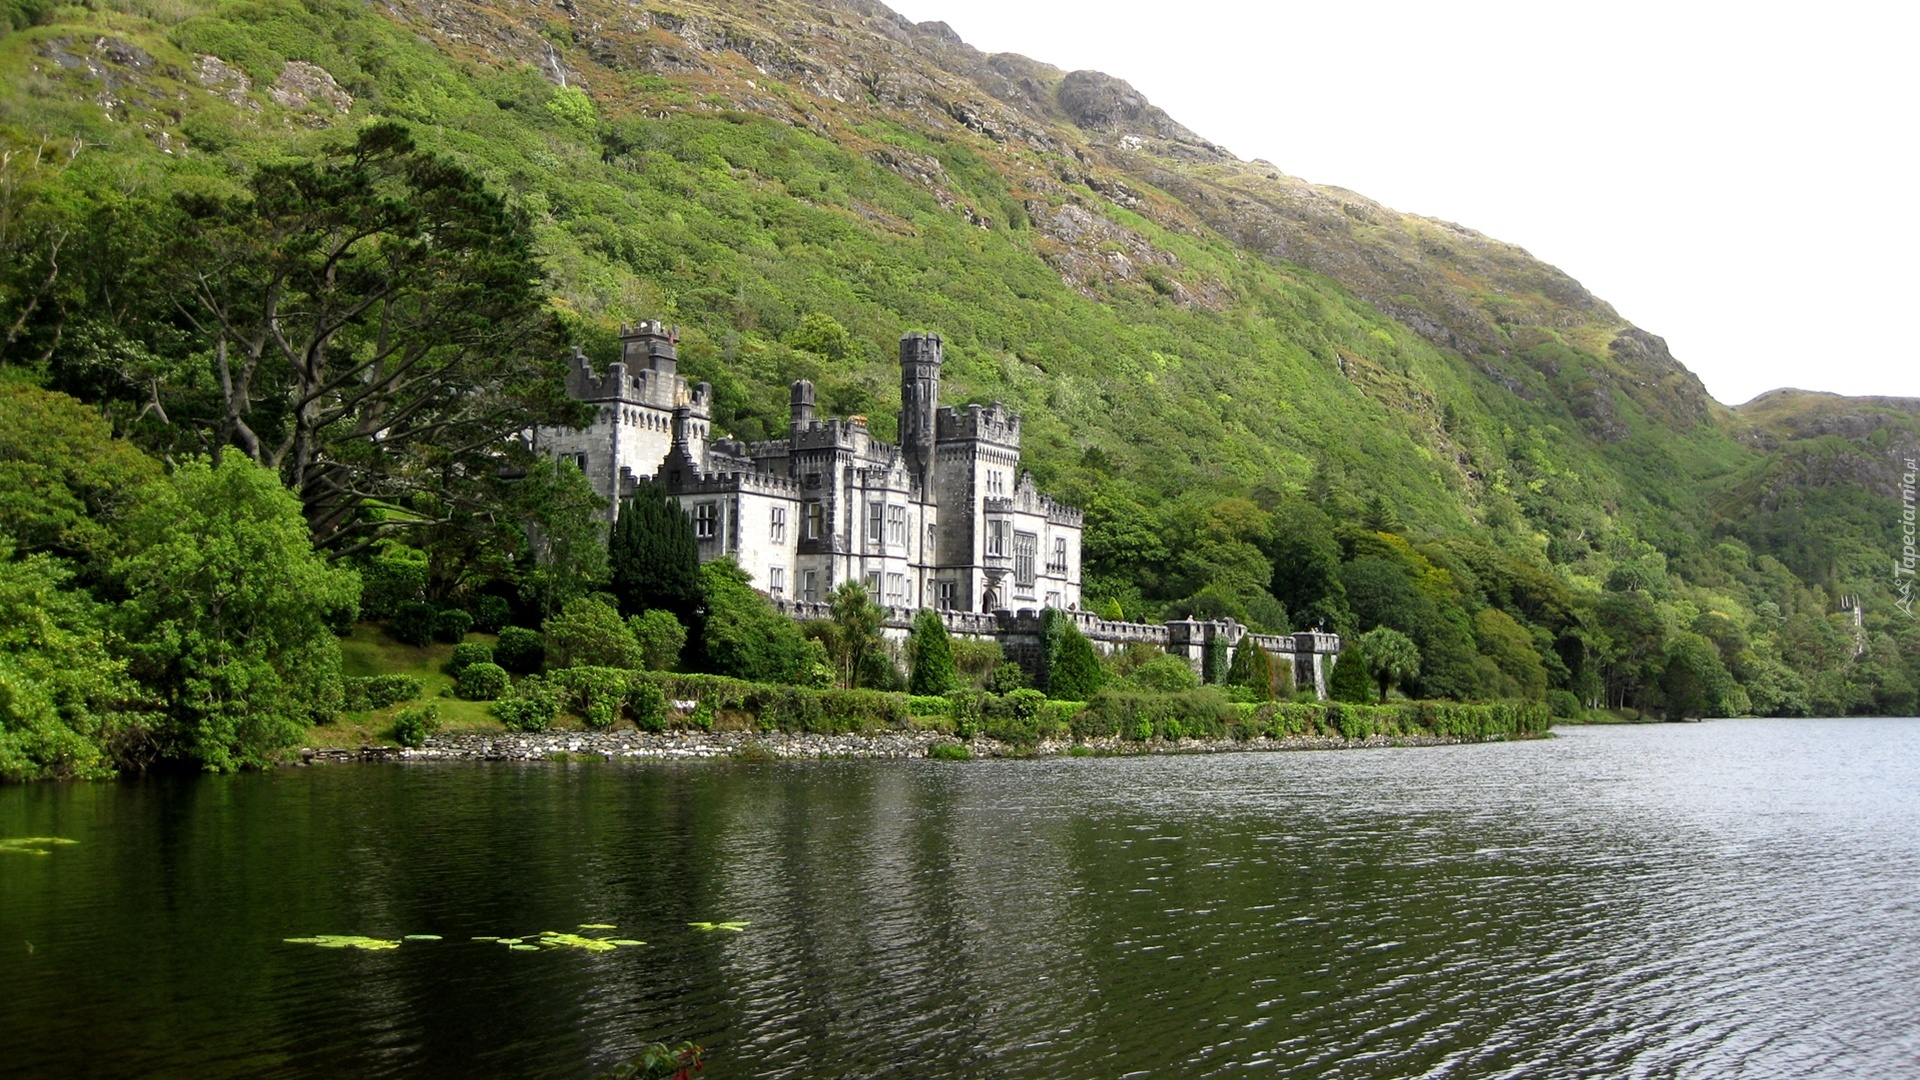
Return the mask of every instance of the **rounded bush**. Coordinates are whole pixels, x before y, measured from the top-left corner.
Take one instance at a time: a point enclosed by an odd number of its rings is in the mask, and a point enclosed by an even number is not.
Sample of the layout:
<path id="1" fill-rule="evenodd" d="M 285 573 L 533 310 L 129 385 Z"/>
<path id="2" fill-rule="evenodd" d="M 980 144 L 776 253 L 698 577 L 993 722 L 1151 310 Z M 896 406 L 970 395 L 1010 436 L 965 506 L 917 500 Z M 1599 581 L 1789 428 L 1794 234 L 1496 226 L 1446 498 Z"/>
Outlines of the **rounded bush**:
<path id="1" fill-rule="evenodd" d="M 514 688 L 511 696 L 496 701 L 492 708 L 493 714 L 511 729 L 530 732 L 547 730 L 558 711 L 558 700 L 552 689 L 537 677 L 529 677 Z"/>
<path id="2" fill-rule="evenodd" d="M 495 700 L 508 690 L 511 680 L 505 669 L 491 662 L 477 662 L 466 666 L 459 675 L 456 690 L 459 696 L 468 700 Z"/>
<path id="3" fill-rule="evenodd" d="M 439 641 L 456 644 L 460 643 L 472 629 L 474 620 L 466 611 L 455 608 L 440 610 L 436 615 L 433 624 L 433 636 Z"/>
<path id="4" fill-rule="evenodd" d="M 404 710 L 394 719 L 394 733 L 396 741 L 407 747 L 420 747 L 427 737 L 439 728 L 439 719 L 437 705 L 427 705 L 421 707 Z"/>
<path id="5" fill-rule="evenodd" d="M 426 646 L 432 642 L 437 612 L 432 605 L 417 600 L 398 604 L 389 625 L 390 634 L 396 641 L 413 646 Z"/>
<path id="6" fill-rule="evenodd" d="M 478 597 L 473 604 L 473 629 L 487 633 L 496 633 L 512 619 L 512 604 L 504 597 L 490 594 Z"/>
<path id="7" fill-rule="evenodd" d="M 494 663 L 494 649 L 484 642 L 466 642 L 455 646 L 448 668 L 450 674 L 459 677 L 466 668 L 479 663 Z"/>
<path id="8" fill-rule="evenodd" d="M 1583 712 L 1579 699 L 1569 691 L 1562 689 L 1554 689 L 1547 692 L 1546 699 L 1553 717 L 1565 719 L 1578 718 Z"/>
<path id="9" fill-rule="evenodd" d="M 498 641 L 494 649 L 493 661 L 512 673 L 523 675 L 535 674 L 539 671 L 544 660 L 544 643 L 542 637 L 537 631 L 520 627 L 505 627 L 500 630 Z"/>
<path id="10" fill-rule="evenodd" d="M 668 705 L 664 691 L 652 681 L 636 676 L 631 679 L 626 698 L 626 705 L 639 730 L 659 732 L 666 729 L 668 717 Z"/>
<path id="11" fill-rule="evenodd" d="M 973 756 L 968 746 L 963 743 L 935 743 L 928 748 L 927 755 L 930 759 L 941 760 L 968 760 Z"/>

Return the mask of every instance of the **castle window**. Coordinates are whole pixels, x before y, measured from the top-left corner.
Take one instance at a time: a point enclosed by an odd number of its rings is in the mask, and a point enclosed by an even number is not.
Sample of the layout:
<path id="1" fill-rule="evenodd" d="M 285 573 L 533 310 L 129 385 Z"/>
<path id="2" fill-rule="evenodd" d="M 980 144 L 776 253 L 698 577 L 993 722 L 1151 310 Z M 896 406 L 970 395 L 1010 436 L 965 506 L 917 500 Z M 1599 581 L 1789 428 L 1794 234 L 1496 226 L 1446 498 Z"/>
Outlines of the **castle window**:
<path id="1" fill-rule="evenodd" d="M 717 534 L 717 509 L 715 503 L 709 501 L 696 503 L 693 517 L 696 539 L 701 540 L 712 540 Z"/>
<path id="2" fill-rule="evenodd" d="M 1048 567 L 1048 573 L 1063 576 L 1069 573 L 1067 551 L 1067 541 L 1065 537 L 1055 537 L 1053 557 Z"/>
<path id="3" fill-rule="evenodd" d="M 1062 594 L 1058 592 L 1048 592 L 1046 596 L 1045 606 L 1049 608 L 1053 608 L 1057 609 L 1061 607 Z"/>
<path id="4" fill-rule="evenodd" d="M 824 504 L 817 500 L 812 500 L 805 503 L 805 524 L 804 539 L 811 540 L 819 540 L 825 535 Z"/>
<path id="5" fill-rule="evenodd" d="M 773 506 L 770 512 L 770 538 L 773 543 L 784 544 L 787 538 L 787 508 L 783 506 Z"/>
<path id="6" fill-rule="evenodd" d="M 951 581 L 941 581 L 937 583 L 938 593 L 938 609 L 943 610 L 953 610 L 955 605 L 955 583 Z"/>
<path id="7" fill-rule="evenodd" d="M 866 537 L 869 544 L 877 544 L 883 541 L 884 518 L 886 508 L 884 503 L 875 501 L 868 504 L 868 524 Z"/>
<path id="8" fill-rule="evenodd" d="M 991 520 L 987 523 L 986 542 L 986 555 L 993 557 L 1002 557 L 1006 556 L 1008 524 L 1005 520 Z"/>
<path id="9" fill-rule="evenodd" d="M 905 576 L 901 574 L 887 574 L 887 584 L 886 601 L 888 606 L 897 608 L 906 606 L 905 589 Z"/>
<path id="10" fill-rule="evenodd" d="M 768 569 L 768 590 L 770 595 L 777 599 L 783 595 L 785 587 L 785 567 L 773 566 Z"/>
<path id="11" fill-rule="evenodd" d="M 1015 534 L 1014 547 L 1014 577 L 1016 584 L 1030 590 L 1036 580 L 1036 563 L 1038 539 L 1036 534 L 1022 532 Z"/>
<path id="12" fill-rule="evenodd" d="M 891 544 L 904 545 L 907 541 L 907 507 L 894 505 L 887 507 L 886 514 L 887 519 L 886 528 L 887 542 Z"/>
<path id="13" fill-rule="evenodd" d="M 815 603 L 819 602 L 818 574 L 816 570 L 809 569 L 802 572 L 802 599 L 808 603 Z"/>
<path id="14" fill-rule="evenodd" d="M 881 597 L 881 572 L 869 572 L 866 577 L 866 587 L 871 598 L 877 603 Z"/>

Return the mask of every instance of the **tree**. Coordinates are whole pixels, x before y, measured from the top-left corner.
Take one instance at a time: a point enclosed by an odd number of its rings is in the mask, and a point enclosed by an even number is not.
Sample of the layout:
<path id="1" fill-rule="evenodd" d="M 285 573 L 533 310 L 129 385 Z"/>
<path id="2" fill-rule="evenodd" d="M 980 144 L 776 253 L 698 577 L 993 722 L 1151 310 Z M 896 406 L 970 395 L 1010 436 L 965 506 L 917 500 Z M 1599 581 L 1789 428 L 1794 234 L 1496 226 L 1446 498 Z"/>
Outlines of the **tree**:
<path id="1" fill-rule="evenodd" d="M 1042 613 L 1042 636 L 1045 647 L 1046 694 L 1055 700 L 1088 701 L 1102 688 L 1105 673 L 1091 644 L 1065 612 L 1050 607 Z"/>
<path id="2" fill-rule="evenodd" d="M 13 382 L 0 384 L 0 533 L 11 537 L 17 554 L 47 553 L 67 560 L 86 578 L 98 577 L 115 556 L 125 555 L 125 518 L 161 477 L 160 465 L 123 439 L 116 439 L 96 411 L 68 396 Z"/>
<path id="3" fill-rule="evenodd" d="M 595 597 L 583 597 L 570 602 L 560 613 L 545 620 L 541 628 L 545 641 L 548 666 L 553 669 L 582 666 L 640 669 L 645 665 L 645 654 L 628 625 L 613 607 Z"/>
<path id="4" fill-rule="evenodd" d="M 1251 633 L 1244 636 L 1234 650 L 1227 677 L 1228 685 L 1243 687 L 1251 691 L 1256 701 L 1272 700 L 1273 692 L 1272 658 L 1254 639 Z"/>
<path id="5" fill-rule="evenodd" d="M 676 667 L 688 638 L 688 632 L 671 613 L 663 609 L 654 609 L 626 620 L 641 650 L 645 669 L 656 671 L 670 671 Z"/>
<path id="6" fill-rule="evenodd" d="M 240 455 L 229 455 L 217 466 L 198 458 L 183 463 L 130 518 L 129 532 L 134 552 L 114 565 L 113 573 L 128 599 L 119 607 L 119 629 L 128 642 L 131 672 L 159 698 L 162 717 L 155 733 L 160 756 L 218 771 L 265 763 L 299 738 L 309 723 L 335 715 L 341 702 L 339 643 L 331 627 L 350 618 L 357 606 L 359 582 L 353 571 L 330 564 L 313 549 L 297 498 L 272 473 Z"/>
<path id="7" fill-rule="evenodd" d="M 1346 703 L 1365 704 L 1372 698 L 1372 687 L 1365 649 L 1360 640 L 1356 639 L 1347 642 L 1335 662 L 1329 681 L 1328 692 L 1333 700 Z"/>
<path id="8" fill-rule="evenodd" d="M 834 659 L 842 687 L 851 688 L 857 686 L 868 655 L 881 646 L 880 634 L 884 625 L 885 611 L 877 605 L 860 581 L 849 579 L 834 589 L 829 597 L 830 617 L 838 632 Z"/>
<path id="9" fill-rule="evenodd" d="M 387 532 L 419 526 L 419 521 L 363 512 L 368 503 L 405 505 L 421 492 L 433 492 L 444 510 L 478 491 L 467 479 L 496 472 L 527 428 L 584 420 L 584 410 L 564 395 L 563 342 L 541 286 L 543 276 L 526 223 L 472 173 L 418 148 L 404 126 L 381 121 L 317 159 L 270 163 L 255 170 L 241 196 L 182 196 L 174 303 L 212 362 L 220 415 L 211 418 L 219 446 L 235 445 L 254 461 L 276 470 L 298 495 L 315 541 L 338 550 L 357 550 Z"/>
<path id="10" fill-rule="evenodd" d="M 1420 654 L 1412 640 L 1399 632 L 1387 627 L 1377 627 L 1361 635 L 1359 642 L 1367 669 L 1379 686 L 1379 702 L 1384 704 L 1389 687 L 1418 677 L 1420 668 Z"/>
<path id="11" fill-rule="evenodd" d="M 536 602 L 543 615 L 558 611 L 607 580 L 609 559 L 602 514 L 605 504 L 575 464 L 543 457 L 532 462 L 525 475 L 499 503 L 501 512 L 511 517 L 526 545 L 526 564 L 521 576 L 522 595 Z"/>
<path id="12" fill-rule="evenodd" d="M 10 542 L 0 538 L 0 780 L 16 781 L 41 778 L 93 778 L 111 775 L 123 756 L 136 765 L 148 724 L 143 692 L 127 674 L 125 661 L 109 653 L 104 611 L 86 592 L 69 588 L 71 573 L 46 554 L 16 560 Z"/>
<path id="13" fill-rule="evenodd" d="M 756 682 L 814 685 L 814 668 L 827 658 L 817 645 L 806 640 L 792 620 L 773 609 L 767 598 L 751 586 L 751 577 L 730 558 L 720 558 L 701 565 L 706 611 L 700 642 L 699 668 L 708 672 Z"/>
<path id="14" fill-rule="evenodd" d="M 930 696 L 944 695 L 959 686 L 950 636 L 944 622 L 937 612 L 924 608 L 916 617 L 908 644 L 908 654 L 911 666 L 910 692 L 917 695 Z"/>
<path id="15" fill-rule="evenodd" d="M 653 609 L 668 610 L 684 627 L 697 628 L 703 601 L 702 578 L 698 549 L 691 519 L 658 483 L 644 482 L 621 503 L 619 517 L 612 529 L 608 549 L 613 591 L 624 614 L 631 616 Z"/>

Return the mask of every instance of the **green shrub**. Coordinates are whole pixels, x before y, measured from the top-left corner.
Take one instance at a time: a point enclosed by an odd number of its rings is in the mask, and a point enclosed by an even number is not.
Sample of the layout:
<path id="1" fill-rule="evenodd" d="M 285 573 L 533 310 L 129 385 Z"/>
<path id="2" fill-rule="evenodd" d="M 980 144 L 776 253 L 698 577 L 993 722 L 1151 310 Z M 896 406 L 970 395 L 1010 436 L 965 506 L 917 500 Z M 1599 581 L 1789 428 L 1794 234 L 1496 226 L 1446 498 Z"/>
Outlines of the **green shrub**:
<path id="1" fill-rule="evenodd" d="M 908 707 L 910 715 L 924 717 L 951 717 L 949 698 L 944 694 L 938 696 L 920 695 L 909 695 Z"/>
<path id="2" fill-rule="evenodd" d="M 1178 718 L 1170 718 L 1162 721 L 1162 737 L 1168 741 L 1176 741 L 1185 736 L 1184 726 Z"/>
<path id="3" fill-rule="evenodd" d="M 688 636 L 686 628 L 668 610 L 656 608 L 629 618 L 627 624 L 641 650 L 642 665 L 646 670 L 667 671 L 677 667 Z"/>
<path id="4" fill-rule="evenodd" d="M 458 677 L 456 688 L 457 695 L 467 700 L 488 701 L 499 698 L 510 687 L 510 678 L 505 669 L 491 662 L 478 662 L 466 666 Z"/>
<path id="5" fill-rule="evenodd" d="M 1186 693 L 1166 694 L 1105 690 L 1095 696 L 1071 721 L 1076 739 L 1120 733 L 1142 742 L 1156 733 L 1169 738 L 1187 737 L 1210 738 L 1224 735 L 1239 722 L 1240 709 L 1216 688 L 1207 687 Z"/>
<path id="6" fill-rule="evenodd" d="M 958 678 L 950 636 L 940 614 L 924 608 L 916 616 L 908 642 L 907 651 L 911 667 L 910 692 L 920 696 L 942 696 L 958 687 Z"/>
<path id="7" fill-rule="evenodd" d="M 495 702 L 492 708 L 493 714 L 511 729 L 529 732 L 543 731 L 549 727 L 560 709 L 554 689 L 538 676 L 529 676 L 514 686 L 510 696 Z"/>
<path id="8" fill-rule="evenodd" d="M 1045 694 L 1033 689 L 1020 689 L 1002 697 L 989 699 L 982 717 L 984 733 L 989 737 L 1015 746 L 1030 746 L 1042 737 L 1041 718 L 1047 699 Z"/>
<path id="9" fill-rule="evenodd" d="M 927 752 L 927 758 L 938 760 L 970 760 L 973 756 L 971 750 L 965 743 L 937 743 L 930 746 Z"/>
<path id="10" fill-rule="evenodd" d="M 993 670 L 988 681 L 988 688 L 991 692 L 1003 695 L 1027 687 L 1028 681 L 1024 671 L 1017 663 L 1008 661 L 998 664 Z"/>
<path id="11" fill-rule="evenodd" d="M 646 658 L 630 627 L 613 606 L 595 597 L 584 597 L 568 603 L 560 613 L 546 620 L 542 626 L 548 667 L 563 668 L 579 666 L 639 669 L 644 667 Z"/>
<path id="12" fill-rule="evenodd" d="M 496 633 L 512 619 L 512 605 L 508 599 L 500 595 L 487 594 L 477 598 L 473 605 L 473 629 L 485 633 Z"/>
<path id="13" fill-rule="evenodd" d="M 617 720 L 620 708 L 628 697 L 630 672 L 626 669 L 602 666 L 574 666 L 552 672 L 547 680 L 558 691 L 563 705 L 589 726 L 596 729 L 610 727 Z"/>
<path id="14" fill-rule="evenodd" d="M 544 643 L 539 632 L 530 629 L 512 626 L 501 628 L 494 651 L 494 662 L 515 675 L 531 675 L 539 672 L 544 661 Z"/>
<path id="15" fill-rule="evenodd" d="M 426 738 L 439 729 L 438 706 L 430 705 L 404 710 L 396 716 L 393 727 L 394 737 L 403 747 L 418 747 L 423 745 Z"/>
<path id="16" fill-rule="evenodd" d="M 432 642 L 437 611 L 431 604 L 418 601 L 408 601 L 397 605 L 389 625 L 389 634 L 398 642 L 423 648 Z"/>
<path id="17" fill-rule="evenodd" d="M 457 644 L 463 641 L 472 628 L 474 620 L 466 611 L 455 608 L 447 608 L 437 612 L 434 619 L 432 632 L 435 639 L 447 643 Z"/>
<path id="18" fill-rule="evenodd" d="M 484 642 L 467 642 L 456 645 L 448 665 L 448 672 L 458 678 L 465 669 L 474 664 L 481 663 L 494 663 L 494 649 Z"/>
<path id="19" fill-rule="evenodd" d="M 365 711 L 385 708 L 397 703 L 418 699 L 425 691 L 423 680 L 403 673 L 368 677 L 350 677 L 343 680 L 344 699 L 343 707 L 350 711 Z"/>
<path id="20" fill-rule="evenodd" d="M 657 684 L 636 674 L 629 677 L 626 699 L 626 707 L 636 726 L 641 730 L 656 732 L 666 730 L 669 715 L 669 709 L 665 693 Z"/>
<path id="21" fill-rule="evenodd" d="M 425 588 L 428 566 L 426 553 L 389 543 L 386 550 L 360 563 L 358 568 L 362 581 L 361 609 L 363 617 L 374 620 L 392 619 L 402 605 L 417 600 Z"/>
<path id="22" fill-rule="evenodd" d="M 1584 712 L 1578 698 L 1572 693 L 1563 689 L 1552 689 L 1547 692 L 1546 701 L 1553 716 L 1557 718 L 1572 719 L 1582 716 Z"/>
<path id="23" fill-rule="evenodd" d="M 1126 677 L 1126 681 L 1143 690 L 1167 693 L 1191 691 L 1198 688 L 1199 681 L 1189 661 L 1181 657 L 1163 653 L 1135 669 Z"/>

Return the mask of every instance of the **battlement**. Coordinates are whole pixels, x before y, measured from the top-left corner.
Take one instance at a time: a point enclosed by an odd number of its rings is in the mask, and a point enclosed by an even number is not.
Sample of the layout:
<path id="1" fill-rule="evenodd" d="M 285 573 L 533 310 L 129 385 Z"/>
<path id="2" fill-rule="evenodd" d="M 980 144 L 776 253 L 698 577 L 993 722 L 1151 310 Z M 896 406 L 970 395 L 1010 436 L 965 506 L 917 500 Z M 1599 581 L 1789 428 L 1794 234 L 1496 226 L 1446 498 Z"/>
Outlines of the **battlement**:
<path id="1" fill-rule="evenodd" d="M 762 472 L 749 468 L 735 468 L 724 471 L 714 471 L 683 479 L 671 489 L 676 497 L 682 498 L 705 495 L 720 495 L 738 493 L 749 493 L 796 499 L 800 496 L 800 483 L 791 478 Z"/>
<path id="2" fill-rule="evenodd" d="M 619 330 L 623 362 L 635 367 L 643 367 L 668 375 L 676 374 L 678 329 L 665 327 L 657 320 L 650 320 L 631 325 L 622 325 Z"/>
<path id="3" fill-rule="evenodd" d="M 690 387 L 684 378 L 670 369 L 663 371 L 653 367 L 636 368 L 628 362 L 618 361 L 608 365 L 602 375 L 584 354 L 577 350 L 568 359 L 566 386 L 570 398 L 589 403 L 616 403 L 669 410 L 683 403 L 691 406 L 698 418 L 711 419 L 712 386 L 704 382 Z"/>
<path id="4" fill-rule="evenodd" d="M 937 367 L 943 363 L 943 342 L 939 334 L 917 332 L 903 335 L 899 345 L 899 358 L 903 367 L 920 364 L 928 364 Z"/>
<path id="5" fill-rule="evenodd" d="M 1021 416 L 1009 411 L 1003 403 L 995 402 L 988 406 L 970 405 L 963 410 L 951 407 L 940 409 L 936 415 L 937 436 L 940 441 L 982 441 L 1016 449 L 1020 443 Z"/>
<path id="6" fill-rule="evenodd" d="M 876 443 L 872 440 L 863 419 L 830 418 L 824 421 L 814 421 L 806 426 L 793 428 L 790 437 L 791 449 L 798 450 L 838 449 L 867 454 L 869 446 L 891 445 Z"/>
<path id="7" fill-rule="evenodd" d="M 1059 503 L 1049 497 L 1041 496 L 1039 500 L 1040 512 L 1044 514 L 1048 523 L 1073 528 L 1084 528 L 1084 510 Z"/>

